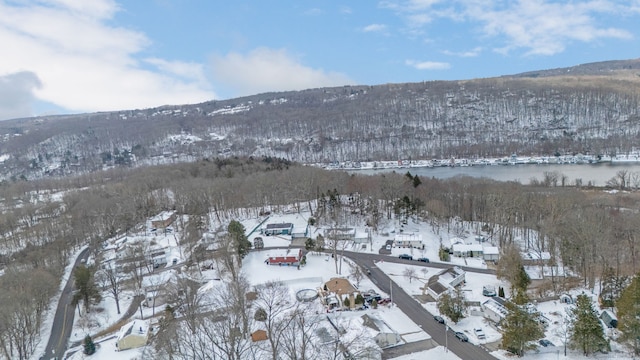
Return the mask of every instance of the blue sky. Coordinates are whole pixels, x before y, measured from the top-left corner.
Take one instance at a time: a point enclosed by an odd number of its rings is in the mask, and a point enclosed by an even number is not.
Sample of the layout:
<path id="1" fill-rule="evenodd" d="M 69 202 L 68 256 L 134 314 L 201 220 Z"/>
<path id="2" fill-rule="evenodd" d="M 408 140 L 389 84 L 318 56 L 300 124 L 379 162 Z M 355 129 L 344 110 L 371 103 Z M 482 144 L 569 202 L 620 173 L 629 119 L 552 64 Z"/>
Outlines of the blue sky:
<path id="1" fill-rule="evenodd" d="M 249 1 L 181 0 L 0 0 L 0 44 L 4 44 L 0 64 L 0 119 L 37 115 L 147 108 L 167 104 L 185 104 L 261 93 L 351 84 L 366 85 L 433 80 L 452 80 L 490 77 L 599 61 L 640 58 L 640 1 L 594 0 L 555 1 L 551 0 L 381 0 L 356 1 L 254 0 Z"/>

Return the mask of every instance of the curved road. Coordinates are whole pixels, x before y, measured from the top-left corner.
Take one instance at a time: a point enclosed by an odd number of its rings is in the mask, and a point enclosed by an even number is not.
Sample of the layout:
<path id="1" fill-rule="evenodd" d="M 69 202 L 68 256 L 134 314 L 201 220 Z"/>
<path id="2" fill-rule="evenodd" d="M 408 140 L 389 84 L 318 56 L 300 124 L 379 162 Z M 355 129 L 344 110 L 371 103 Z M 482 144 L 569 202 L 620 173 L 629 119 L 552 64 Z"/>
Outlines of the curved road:
<path id="1" fill-rule="evenodd" d="M 416 261 L 404 260 L 384 255 L 350 252 L 345 251 L 344 255 L 348 257 L 361 267 L 370 271 L 369 277 L 380 290 L 393 295 L 393 301 L 398 307 L 402 311 L 432 337 L 435 342 L 442 346 L 447 346 L 449 350 L 463 360 L 495 360 L 496 358 L 491 355 L 484 349 L 467 342 L 461 342 L 454 335 L 453 330 L 445 331 L 445 325 L 439 323 L 434 320 L 432 315 L 417 301 L 410 296 L 400 287 L 393 283 L 389 277 L 381 270 L 376 266 L 375 261 L 383 260 L 387 262 L 402 263 L 409 265 L 425 266 L 443 268 L 447 268 L 452 265 L 437 263 L 424 263 Z M 465 271 L 491 274 L 496 272 L 492 270 L 462 267 Z"/>
<path id="2" fill-rule="evenodd" d="M 71 334 L 75 312 L 75 307 L 71 305 L 73 296 L 73 272 L 69 278 L 66 285 L 63 290 L 59 300 L 53 323 L 49 340 L 44 354 L 40 359 L 61 359 L 67 348 L 69 338 Z M 80 253 L 74 264 L 74 268 L 88 259 L 90 250 L 88 247 Z"/>

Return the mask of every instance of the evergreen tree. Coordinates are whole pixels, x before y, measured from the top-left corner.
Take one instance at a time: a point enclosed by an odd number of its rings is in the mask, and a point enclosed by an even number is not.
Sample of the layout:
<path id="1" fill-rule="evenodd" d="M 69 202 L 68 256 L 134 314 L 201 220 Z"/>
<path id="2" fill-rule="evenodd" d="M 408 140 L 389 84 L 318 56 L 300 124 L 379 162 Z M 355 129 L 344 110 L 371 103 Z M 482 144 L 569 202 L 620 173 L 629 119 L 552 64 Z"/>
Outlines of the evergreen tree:
<path id="1" fill-rule="evenodd" d="M 590 298 L 583 293 L 577 296 L 575 307 L 571 309 L 571 326 L 570 347 L 573 349 L 578 349 L 582 351 L 585 357 L 597 351 L 605 351 L 609 350 L 609 343 L 605 338 L 604 331 L 602 327 L 596 311 Z"/>
<path id="2" fill-rule="evenodd" d="M 307 238 L 307 239 L 305 242 L 305 250 L 310 251 L 314 250 L 315 246 L 316 246 L 316 242 L 312 239 L 311 238 Z"/>
<path id="3" fill-rule="evenodd" d="M 92 303 L 98 303 L 101 299 L 100 292 L 96 284 L 94 276 L 95 274 L 95 267 L 88 267 L 81 265 L 74 270 L 74 278 L 75 292 L 72 300 L 73 306 L 78 305 L 82 301 L 87 312 L 88 312 Z"/>
<path id="4" fill-rule="evenodd" d="M 505 296 L 504 288 L 501 285 L 499 288 L 498 295 L 499 297 L 504 298 Z"/>
<path id="5" fill-rule="evenodd" d="M 526 351 L 535 349 L 537 347 L 532 342 L 544 337 L 544 332 L 542 326 L 537 322 L 538 313 L 532 313 L 522 306 L 507 301 L 506 306 L 509 312 L 502 322 L 502 347 L 507 350 L 521 357 Z"/>
<path id="6" fill-rule="evenodd" d="M 450 255 L 448 249 L 441 245 L 438 252 L 439 258 L 442 261 L 449 261 L 450 259 Z"/>
<path id="7" fill-rule="evenodd" d="M 617 302 L 618 316 L 618 327 L 622 334 L 618 340 L 623 343 L 631 349 L 635 355 L 640 355 L 640 274 L 634 277 L 629 285 L 623 291 Z"/>
<path id="8" fill-rule="evenodd" d="M 610 308 L 616 306 L 616 302 L 619 298 L 626 285 L 628 282 L 628 277 L 618 275 L 612 267 L 607 267 L 604 271 L 602 278 L 602 284 L 600 294 L 600 298 L 602 306 Z"/>
<path id="9" fill-rule="evenodd" d="M 245 229 L 243 225 L 239 222 L 233 219 L 229 224 L 227 228 L 228 232 L 232 238 L 234 244 L 238 255 L 242 259 L 247 254 L 251 247 L 251 243 L 248 239 L 245 233 Z"/>
<path id="10" fill-rule="evenodd" d="M 527 293 L 528 286 L 531 282 L 529 275 L 525 272 L 524 266 L 520 265 L 518 272 L 515 278 L 514 285 L 514 302 L 519 305 L 525 305 L 529 300 Z"/>
<path id="11" fill-rule="evenodd" d="M 84 340 L 84 351 L 83 349 L 84 354 L 89 355 L 91 355 L 95 353 L 96 349 L 95 345 L 92 339 L 89 335 L 87 335 Z"/>
<path id="12" fill-rule="evenodd" d="M 440 296 L 437 303 L 440 312 L 448 317 L 455 323 L 464 318 L 467 310 L 467 305 L 465 301 L 464 295 L 460 288 L 456 288 L 453 294 L 447 292 Z"/>

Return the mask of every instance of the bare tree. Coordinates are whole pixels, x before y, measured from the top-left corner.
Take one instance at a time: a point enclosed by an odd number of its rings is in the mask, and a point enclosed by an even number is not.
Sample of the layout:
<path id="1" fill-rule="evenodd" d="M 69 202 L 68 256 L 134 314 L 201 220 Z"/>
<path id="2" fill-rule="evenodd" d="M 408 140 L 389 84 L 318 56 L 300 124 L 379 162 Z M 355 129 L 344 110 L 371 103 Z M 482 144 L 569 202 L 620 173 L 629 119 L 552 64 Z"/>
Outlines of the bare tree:
<path id="1" fill-rule="evenodd" d="M 121 313 L 119 301 L 120 299 L 120 295 L 123 289 L 122 281 L 122 277 L 115 265 L 113 261 L 109 261 L 104 263 L 102 268 L 97 271 L 96 278 L 102 288 L 107 289 L 107 290 L 113 298 L 116 304 L 117 314 Z"/>
<path id="2" fill-rule="evenodd" d="M 412 279 L 416 277 L 416 273 L 415 268 L 412 267 L 408 267 L 403 270 L 403 276 L 409 279 L 409 280 L 411 284 Z"/>

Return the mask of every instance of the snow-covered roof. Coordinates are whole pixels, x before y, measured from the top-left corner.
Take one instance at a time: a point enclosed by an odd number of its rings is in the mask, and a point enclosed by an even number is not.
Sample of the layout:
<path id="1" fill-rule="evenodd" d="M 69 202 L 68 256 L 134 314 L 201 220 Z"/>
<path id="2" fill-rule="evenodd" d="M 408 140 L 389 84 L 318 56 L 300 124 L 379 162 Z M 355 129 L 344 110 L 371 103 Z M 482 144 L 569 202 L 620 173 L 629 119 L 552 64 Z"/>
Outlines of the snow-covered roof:
<path id="1" fill-rule="evenodd" d="M 420 234 L 416 234 L 402 233 L 400 234 L 396 234 L 394 238 L 395 241 L 418 241 L 422 242 L 422 235 Z"/>
<path id="2" fill-rule="evenodd" d="M 128 336 L 137 336 L 146 337 L 149 329 L 149 323 L 144 320 L 135 319 L 137 320 L 132 321 L 121 327 L 120 331 L 119 331 L 117 339 L 118 341 Z"/>
<path id="3" fill-rule="evenodd" d="M 499 248 L 497 247 L 492 246 L 488 246 L 483 248 L 483 253 L 486 255 L 499 255 Z"/>
<path id="4" fill-rule="evenodd" d="M 451 249 L 455 252 L 459 251 L 460 252 L 472 251 L 475 252 L 482 252 L 483 250 L 483 246 L 479 244 L 468 244 L 470 245 L 464 244 L 453 244 Z"/>

